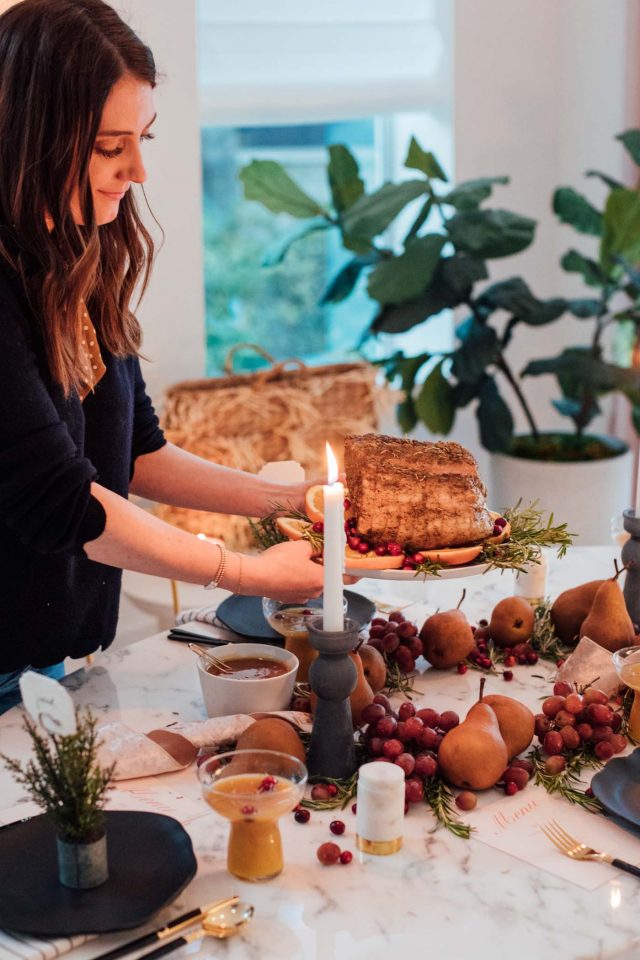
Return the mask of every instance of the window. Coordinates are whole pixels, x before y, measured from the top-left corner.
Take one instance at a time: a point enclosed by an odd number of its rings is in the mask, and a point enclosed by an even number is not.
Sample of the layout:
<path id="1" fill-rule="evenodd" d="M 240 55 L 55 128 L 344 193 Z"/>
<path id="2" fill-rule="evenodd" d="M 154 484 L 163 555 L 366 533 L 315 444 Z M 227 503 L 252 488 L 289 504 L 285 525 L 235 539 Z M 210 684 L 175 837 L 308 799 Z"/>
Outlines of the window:
<path id="1" fill-rule="evenodd" d="M 296 356 L 311 362 L 341 359 L 353 350 L 375 311 L 362 281 L 347 301 L 332 307 L 318 306 L 324 288 L 347 258 L 336 231 L 316 232 L 291 248 L 282 264 L 264 269 L 262 262 L 300 222 L 244 199 L 237 173 L 254 158 L 280 161 L 307 192 L 321 201 L 329 200 L 326 180 L 327 146 L 344 142 L 357 157 L 368 191 L 400 175 L 410 136 L 414 133 L 448 165 L 451 158 L 447 67 L 443 51 L 446 34 L 442 9 L 447 0 L 397 0 L 392 13 L 381 0 L 325 0 L 320 10 L 305 10 L 291 0 L 275 0 L 267 9 L 255 0 L 239 0 L 230 10 L 214 0 L 199 0 L 199 70 L 201 94 L 207 344 L 207 373 L 218 373 L 230 346 L 240 341 L 257 342 L 278 359 Z M 448 337 L 449 324 L 429 326 L 434 347 Z M 251 368 L 258 361 L 247 353 L 236 366 Z"/>

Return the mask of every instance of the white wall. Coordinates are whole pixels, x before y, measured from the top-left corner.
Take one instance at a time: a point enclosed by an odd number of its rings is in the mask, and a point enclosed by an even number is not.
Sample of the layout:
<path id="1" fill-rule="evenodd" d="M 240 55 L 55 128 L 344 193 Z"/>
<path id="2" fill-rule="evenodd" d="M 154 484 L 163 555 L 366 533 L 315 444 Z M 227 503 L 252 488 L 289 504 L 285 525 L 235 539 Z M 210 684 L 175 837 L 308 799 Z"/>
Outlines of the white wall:
<path id="1" fill-rule="evenodd" d="M 138 314 L 144 330 L 143 351 L 151 362 L 142 366 L 151 397 L 159 404 L 165 387 L 175 381 L 204 375 L 205 339 L 201 203 L 201 177 L 198 99 L 196 72 L 195 0 L 114 0 L 113 5 L 153 50 L 158 69 L 163 76 L 156 91 L 157 120 L 155 127 L 156 139 L 145 147 L 148 175 L 145 191 L 153 211 L 165 232 L 165 243 L 158 254 L 152 279 Z"/>
<path id="2" fill-rule="evenodd" d="M 513 183 L 495 192 L 502 206 L 540 220 L 533 248 L 513 258 L 491 262 L 492 279 L 521 274 L 539 296 L 590 294 L 558 267 L 560 256 L 571 245 L 588 252 L 594 241 L 558 224 L 549 204 L 555 186 L 570 185 L 599 201 L 603 192 L 597 181 L 583 178 L 586 168 L 602 169 L 619 178 L 625 175 L 623 149 L 612 138 L 630 125 L 625 35 L 627 19 L 637 14 L 639 0 L 517 0 L 455 0 L 454 134 L 456 179 L 508 173 Z M 567 345 L 585 341 L 590 321 L 567 320 L 536 330 L 518 329 L 510 355 L 516 372 L 532 357 L 553 355 Z M 555 413 L 548 398 L 558 395 L 551 377 L 525 380 L 525 387 L 541 429 L 568 422 Z M 475 448 L 474 427 L 465 417 L 459 431 Z M 518 427 L 525 427 L 524 419 L 518 417 Z M 509 402 L 509 386 L 502 388 Z"/>

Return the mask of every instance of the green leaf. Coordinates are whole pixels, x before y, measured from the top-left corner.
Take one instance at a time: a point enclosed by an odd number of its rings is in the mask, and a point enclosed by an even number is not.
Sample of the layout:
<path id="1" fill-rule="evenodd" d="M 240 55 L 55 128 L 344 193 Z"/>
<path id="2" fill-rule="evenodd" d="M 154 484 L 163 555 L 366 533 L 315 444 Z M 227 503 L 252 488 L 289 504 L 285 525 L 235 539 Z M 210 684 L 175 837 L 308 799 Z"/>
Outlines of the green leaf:
<path id="1" fill-rule="evenodd" d="M 412 136 L 408 151 L 407 157 L 404 164 L 406 168 L 421 170 L 428 178 L 437 179 L 448 183 L 448 179 L 438 162 L 433 153 L 424 151 L 415 138 Z"/>
<path id="2" fill-rule="evenodd" d="M 487 271 L 484 262 L 474 257 L 463 254 L 455 254 L 439 261 L 431 283 L 424 293 L 418 297 L 400 304 L 385 306 L 374 319 L 371 326 L 371 332 L 399 333 L 408 330 L 445 309 L 454 307 L 468 299 L 474 283 L 487 277 Z"/>
<path id="3" fill-rule="evenodd" d="M 611 189 L 624 188 L 623 184 L 603 172 L 594 170 L 589 170 L 585 173 L 587 177 L 594 177 L 598 178 L 607 186 Z"/>
<path id="4" fill-rule="evenodd" d="M 418 422 L 418 417 L 412 397 L 407 396 L 401 403 L 396 406 L 396 415 L 397 421 L 403 433 L 408 434 L 414 429 Z"/>
<path id="5" fill-rule="evenodd" d="M 418 396 L 415 401 L 415 408 L 418 415 L 432 433 L 448 435 L 452 427 L 455 415 L 455 409 L 452 399 L 452 387 L 442 373 L 443 359 L 433 369 L 424 382 Z"/>
<path id="6" fill-rule="evenodd" d="M 485 290 L 476 303 L 479 308 L 488 314 L 497 309 L 503 309 L 513 314 L 514 318 L 532 326 L 542 325 L 557 319 L 566 309 L 566 303 L 565 299 L 555 298 L 544 301 L 540 300 L 533 295 L 525 282 L 517 277 L 494 284 Z"/>
<path id="7" fill-rule="evenodd" d="M 499 452 L 508 450 L 512 440 L 514 427 L 513 419 L 508 407 L 499 392 L 493 377 L 487 376 L 483 379 L 479 392 L 479 402 L 476 412 L 482 445 L 491 452 Z"/>
<path id="8" fill-rule="evenodd" d="M 598 316 L 600 314 L 602 305 L 600 300 L 589 298 L 574 298 L 566 301 L 566 306 L 568 311 L 578 318 L 584 319 Z"/>
<path id="9" fill-rule="evenodd" d="M 388 183 L 372 194 L 362 196 L 345 212 L 342 224 L 345 235 L 358 241 L 368 241 L 383 232 L 407 204 L 426 192 L 428 186 L 424 181 L 410 180 L 396 184 Z"/>
<path id="10" fill-rule="evenodd" d="M 378 261 L 379 257 L 375 256 L 363 256 L 355 257 L 347 262 L 332 279 L 323 293 L 319 301 L 321 305 L 340 302 L 346 299 L 352 292 L 358 280 L 362 270 L 368 266 Z"/>
<path id="11" fill-rule="evenodd" d="M 286 172 L 282 166 L 274 161 L 266 160 L 255 160 L 241 170 L 239 175 L 244 184 L 244 194 L 247 199 L 258 201 L 275 213 L 284 212 L 296 217 L 302 218 L 324 214 L 322 207 L 299 187 Z"/>
<path id="12" fill-rule="evenodd" d="M 440 258 L 440 253 L 448 238 L 438 234 L 428 234 L 412 241 L 401 255 L 388 259 L 382 259 L 369 276 L 368 287 L 369 296 L 382 304 L 399 303 L 414 298 L 425 289 L 430 282 Z"/>
<path id="13" fill-rule="evenodd" d="M 499 184 L 504 185 L 509 183 L 509 176 L 497 176 L 474 179 L 460 183 L 447 194 L 439 198 L 440 202 L 454 207 L 459 210 L 475 209 L 486 199 L 491 195 L 493 185 Z"/>
<path id="14" fill-rule="evenodd" d="M 517 253 L 529 246 L 533 240 L 536 224 L 534 220 L 504 210 L 469 210 L 458 213 L 445 224 L 452 241 L 458 250 L 464 251 L 485 259 L 504 257 Z"/>
<path id="15" fill-rule="evenodd" d="M 480 379 L 489 365 L 495 362 L 498 354 L 498 340 L 496 332 L 490 327 L 479 322 L 473 315 L 457 327 L 456 334 L 461 341 L 460 346 L 452 353 L 452 372 L 459 382 L 474 383 Z"/>
<path id="16" fill-rule="evenodd" d="M 561 221 L 572 226 L 581 233 L 597 236 L 602 235 L 602 214 L 594 208 L 590 202 L 581 194 L 569 187 L 563 187 L 556 190 L 553 197 L 553 210 Z"/>
<path id="17" fill-rule="evenodd" d="M 604 215 L 604 228 L 600 253 L 600 262 L 606 270 L 616 257 L 622 257 L 632 262 L 640 260 L 640 192 L 631 190 L 622 189 L 612 191 L 607 202 Z"/>
<path id="18" fill-rule="evenodd" d="M 262 266 L 271 267 L 282 263 L 292 245 L 312 233 L 330 228 L 332 225 L 329 221 L 323 218 L 317 218 L 305 224 L 297 230 L 289 234 L 276 246 L 266 253 L 262 261 Z"/>
<path id="19" fill-rule="evenodd" d="M 640 129 L 629 129 L 616 137 L 617 140 L 621 141 L 628 152 L 636 164 L 636 165 L 640 166 Z"/>
<path id="20" fill-rule="evenodd" d="M 330 161 L 328 167 L 328 176 L 334 207 L 338 212 L 342 212 L 352 206 L 357 199 L 364 194 L 364 184 L 359 175 L 359 169 L 356 159 L 344 145 L 337 144 L 329 147 Z"/>
<path id="21" fill-rule="evenodd" d="M 607 277 L 596 262 L 584 256 L 576 250 L 571 249 L 561 258 L 561 266 L 567 272 L 573 272 L 581 274 L 584 280 L 588 285 L 596 287 L 604 285 L 607 281 Z"/>
<path id="22" fill-rule="evenodd" d="M 404 241 L 405 245 L 413 239 L 427 220 L 431 212 L 434 202 L 432 197 L 428 197 L 407 234 Z"/>

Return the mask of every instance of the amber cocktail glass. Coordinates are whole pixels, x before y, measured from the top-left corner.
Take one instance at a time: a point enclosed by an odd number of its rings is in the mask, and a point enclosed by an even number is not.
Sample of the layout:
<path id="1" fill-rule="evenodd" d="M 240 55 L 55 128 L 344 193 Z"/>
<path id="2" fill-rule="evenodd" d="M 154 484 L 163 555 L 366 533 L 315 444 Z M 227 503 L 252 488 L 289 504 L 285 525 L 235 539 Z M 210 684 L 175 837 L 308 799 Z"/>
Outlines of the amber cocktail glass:
<path id="1" fill-rule="evenodd" d="M 231 826 L 227 854 L 227 866 L 230 873 L 243 880 L 258 881 L 271 879 L 282 871 L 284 864 L 278 820 L 282 815 L 293 810 L 302 797 L 307 778 L 307 769 L 299 759 L 282 752 L 255 749 L 234 751 L 212 756 L 202 762 L 198 770 L 204 798 L 216 812 L 230 821 Z"/>

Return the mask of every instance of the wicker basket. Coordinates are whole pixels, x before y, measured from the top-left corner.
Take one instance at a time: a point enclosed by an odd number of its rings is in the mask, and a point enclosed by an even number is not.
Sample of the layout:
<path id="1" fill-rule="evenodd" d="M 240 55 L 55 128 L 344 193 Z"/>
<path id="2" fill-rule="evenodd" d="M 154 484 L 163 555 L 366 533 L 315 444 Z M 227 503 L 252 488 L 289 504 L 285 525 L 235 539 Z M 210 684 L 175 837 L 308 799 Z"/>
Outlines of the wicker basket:
<path id="1" fill-rule="evenodd" d="M 307 367 L 299 359 L 276 363 L 262 348 L 248 344 L 237 344 L 229 353 L 225 362 L 225 377 L 180 382 L 168 389 L 162 423 L 167 439 L 177 445 L 211 461 L 255 473 L 268 461 L 296 460 L 303 466 L 309 478 L 325 474 L 325 441 L 329 441 L 341 461 L 344 437 L 348 433 L 364 433 L 377 429 L 380 406 L 385 391 L 376 386 L 376 369 L 368 364 L 359 362 Z M 246 519 L 162 505 L 156 511 L 161 518 L 186 530 L 222 538 L 232 547 L 242 549 L 252 546 L 251 534 Z M 232 374 L 233 359 L 239 349 L 253 349 L 272 363 L 271 368 L 252 374 Z"/>

